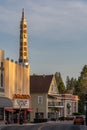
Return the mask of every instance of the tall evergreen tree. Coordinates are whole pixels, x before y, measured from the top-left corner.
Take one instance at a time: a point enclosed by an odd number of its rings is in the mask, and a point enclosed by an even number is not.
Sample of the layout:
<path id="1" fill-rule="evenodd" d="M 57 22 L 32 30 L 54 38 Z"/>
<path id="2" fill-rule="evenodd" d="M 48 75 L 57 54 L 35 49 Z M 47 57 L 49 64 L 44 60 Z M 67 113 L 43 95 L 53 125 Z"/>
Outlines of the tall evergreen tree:
<path id="1" fill-rule="evenodd" d="M 66 92 L 69 93 L 74 94 L 75 88 L 75 87 L 77 84 L 77 80 L 72 77 L 70 80 L 69 76 L 67 76 L 66 81 Z"/>
<path id="2" fill-rule="evenodd" d="M 85 97 L 86 92 L 87 94 L 87 65 L 85 65 L 82 70 L 80 74 L 80 77 L 78 79 L 78 87 L 77 85 L 78 91 L 78 95 L 80 100 L 79 101 L 79 112 L 84 113 Z"/>
<path id="3" fill-rule="evenodd" d="M 58 89 L 60 94 L 66 93 L 65 92 L 65 86 L 62 79 L 60 72 L 56 72 L 55 75 L 55 77 L 57 84 Z"/>

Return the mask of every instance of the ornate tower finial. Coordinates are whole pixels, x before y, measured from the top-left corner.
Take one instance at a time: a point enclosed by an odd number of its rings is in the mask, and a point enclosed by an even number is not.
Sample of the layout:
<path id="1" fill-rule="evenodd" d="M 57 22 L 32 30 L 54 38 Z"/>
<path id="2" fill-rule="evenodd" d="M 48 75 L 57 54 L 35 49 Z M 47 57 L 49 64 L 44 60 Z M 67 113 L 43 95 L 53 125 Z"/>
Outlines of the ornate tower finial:
<path id="1" fill-rule="evenodd" d="M 22 10 L 22 19 L 24 19 L 24 7 Z"/>
<path id="2" fill-rule="evenodd" d="M 22 9 L 22 18 L 20 24 L 20 44 L 19 57 L 19 63 L 26 65 L 28 65 L 28 41 L 27 28 L 27 22 L 25 18 L 24 17 L 24 9 Z"/>

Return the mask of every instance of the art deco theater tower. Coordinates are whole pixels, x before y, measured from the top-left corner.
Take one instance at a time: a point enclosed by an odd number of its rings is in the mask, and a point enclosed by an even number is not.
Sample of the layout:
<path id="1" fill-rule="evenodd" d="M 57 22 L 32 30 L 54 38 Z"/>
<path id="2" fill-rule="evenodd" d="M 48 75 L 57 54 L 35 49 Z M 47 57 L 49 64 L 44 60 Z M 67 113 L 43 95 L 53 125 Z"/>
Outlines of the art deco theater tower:
<path id="1" fill-rule="evenodd" d="M 15 61 L 15 62 L 12 60 L 6 59 L 4 62 L 5 70 L 4 68 L 5 74 L 5 96 L 13 100 L 14 102 L 14 108 L 17 108 L 18 106 L 17 102 L 19 99 L 23 101 L 25 101 L 26 98 L 28 100 L 30 96 L 30 65 L 28 61 L 28 44 L 27 27 L 27 23 L 25 18 L 24 17 L 24 8 L 22 11 L 22 16 L 20 24 L 20 35 L 19 56 L 18 61 Z M 27 108 L 30 106 L 28 105 L 26 106 L 21 106 Z"/>
<path id="2" fill-rule="evenodd" d="M 22 18 L 20 24 L 20 44 L 19 57 L 19 63 L 26 65 L 28 65 L 28 41 L 27 28 L 27 22 L 25 18 L 24 17 L 24 8 L 22 11 Z"/>

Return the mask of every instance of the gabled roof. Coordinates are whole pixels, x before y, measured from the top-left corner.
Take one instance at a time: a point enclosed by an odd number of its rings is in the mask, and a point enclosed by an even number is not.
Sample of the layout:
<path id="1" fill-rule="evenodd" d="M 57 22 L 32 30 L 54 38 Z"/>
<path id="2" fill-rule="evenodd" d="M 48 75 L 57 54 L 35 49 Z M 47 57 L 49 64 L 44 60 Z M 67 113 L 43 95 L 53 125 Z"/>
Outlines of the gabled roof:
<path id="1" fill-rule="evenodd" d="M 33 75 L 31 76 L 30 77 L 30 93 L 48 93 L 50 86 L 53 76 L 54 75 Z"/>

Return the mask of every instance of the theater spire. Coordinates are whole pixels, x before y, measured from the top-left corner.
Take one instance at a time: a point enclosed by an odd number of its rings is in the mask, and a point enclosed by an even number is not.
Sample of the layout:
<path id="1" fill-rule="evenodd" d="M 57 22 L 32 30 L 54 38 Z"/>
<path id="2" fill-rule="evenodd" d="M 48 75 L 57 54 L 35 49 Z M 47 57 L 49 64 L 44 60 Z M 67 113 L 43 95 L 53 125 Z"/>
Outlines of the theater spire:
<path id="1" fill-rule="evenodd" d="M 19 63 L 26 65 L 28 65 L 28 40 L 27 27 L 27 22 L 24 15 L 24 9 L 22 9 L 22 17 L 20 23 L 20 43 L 19 56 Z"/>

